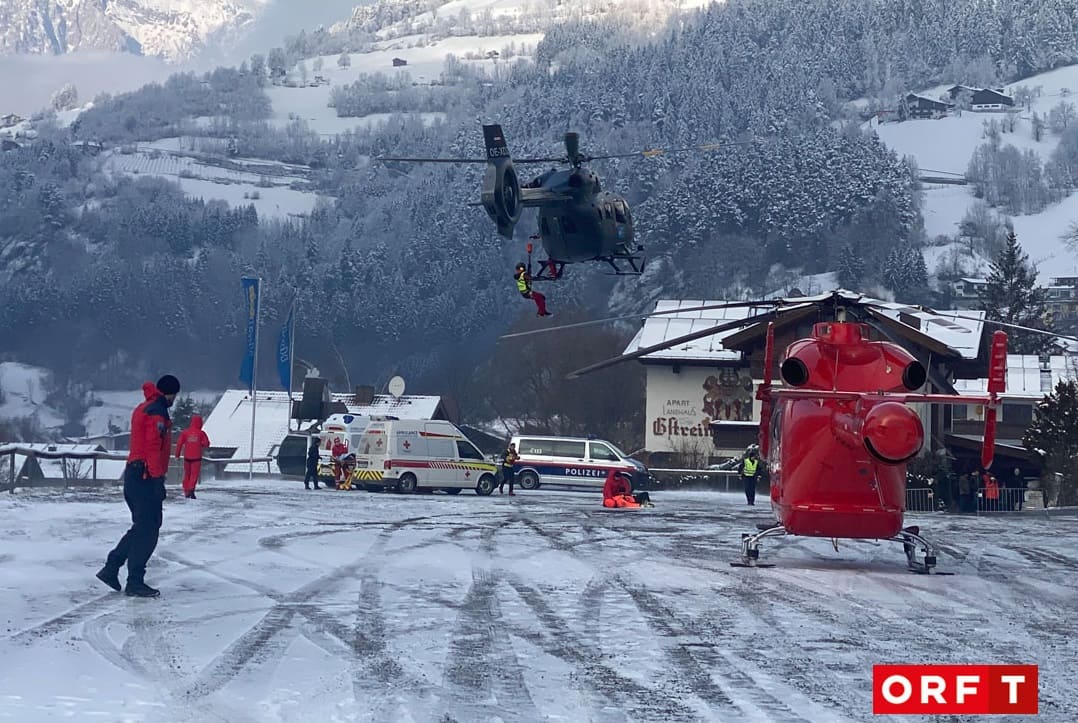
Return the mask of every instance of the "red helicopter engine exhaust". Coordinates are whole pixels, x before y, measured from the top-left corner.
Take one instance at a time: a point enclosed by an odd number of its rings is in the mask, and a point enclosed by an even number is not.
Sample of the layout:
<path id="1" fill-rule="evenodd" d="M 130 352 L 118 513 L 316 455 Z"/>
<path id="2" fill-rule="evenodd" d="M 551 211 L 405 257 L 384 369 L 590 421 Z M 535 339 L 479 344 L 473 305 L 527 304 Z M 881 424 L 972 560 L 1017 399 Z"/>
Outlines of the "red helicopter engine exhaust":
<path id="1" fill-rule="evenodd" d="M 882 402 L 867 409 L 863 414 L 837 411 L 832 418 L 832 429 L 835 436 L 840 442 L 851 448 L 862 446 L 876 459 L 884 464 L 893 465 L 903 464 L 919 453 L 924 441 L 923 425 L 918 415 L 906 405 L 898 402 Z"/>

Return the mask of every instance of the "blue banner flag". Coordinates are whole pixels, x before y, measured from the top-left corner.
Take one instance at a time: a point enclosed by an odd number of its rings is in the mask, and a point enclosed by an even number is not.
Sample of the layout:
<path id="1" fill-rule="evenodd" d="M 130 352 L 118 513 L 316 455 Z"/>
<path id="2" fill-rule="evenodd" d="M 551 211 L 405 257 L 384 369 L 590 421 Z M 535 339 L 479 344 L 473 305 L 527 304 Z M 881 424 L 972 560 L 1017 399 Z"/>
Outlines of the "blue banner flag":
<path id="1" fill-rule="evenodd" d="M 246 338 L 246 350 L 241 364 L 240 379 L 248 385 L 250 391 L 254 392 L 254 379 L 259 310 L 260 278 L 243 277 L 242 281 L 245 303 L 247 325 Z"/>
<path id="2" fill-rule="evenodd" d="M 292 355 L 295 302 L 293 301 L 287 318 L 284 325 L 281 329 L 278 342 L 277 362 L 280 381 L 283 388 L 291 393 L 292 363 Z"/>

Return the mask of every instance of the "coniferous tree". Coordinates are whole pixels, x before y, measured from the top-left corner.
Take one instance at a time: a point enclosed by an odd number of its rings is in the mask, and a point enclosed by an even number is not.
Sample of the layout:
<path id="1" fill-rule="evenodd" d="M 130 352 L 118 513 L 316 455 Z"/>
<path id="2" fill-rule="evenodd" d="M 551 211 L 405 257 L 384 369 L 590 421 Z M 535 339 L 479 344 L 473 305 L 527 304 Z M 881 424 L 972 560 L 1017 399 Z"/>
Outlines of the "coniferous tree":
<path id="1" fill-rule="evenodd" d="M 1044 330 L 1050 330 L 1046 301 L 1048 297 L 1044 288 L 1036 286 L 1036 273 L 1012 230 L 1007 237 L 1004 247 L 991 264 L 986 287 L 980 298 L 980 306 L 986 313 L 988 319 Z M 1052 338 L 1046 335 L 1009 328 L 1004 328 L 1008 336 L 1008 348 L 1011 353 L 1022 354 L 1041 354 L 1051 346 Z"/>
<path id="2" fill-rule="evenodd" d="M 1060 381 L 1051 395 L 1046 396 L 1036 407 L 1033 424 L 1027 429 L 1023 437 L 1023 445 L 1041 460 L 1047 473 L 1045 480 L 1049 500 L 1058 495 L 1057 503 L 1062 506 L 1078 504 L 1078 384 L 1073 381 Z"/>

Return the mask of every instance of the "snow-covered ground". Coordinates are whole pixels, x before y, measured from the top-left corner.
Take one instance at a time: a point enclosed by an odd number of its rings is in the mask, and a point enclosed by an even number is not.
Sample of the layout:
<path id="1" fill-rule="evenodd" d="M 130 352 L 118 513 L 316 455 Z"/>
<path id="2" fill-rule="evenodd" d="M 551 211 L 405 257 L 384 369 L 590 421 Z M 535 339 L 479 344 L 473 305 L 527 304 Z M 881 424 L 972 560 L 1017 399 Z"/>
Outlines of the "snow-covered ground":
<path id="1" fill-rule="evenodd" d="M 284 126 L 296 118 L 304 119 L 314 132 L 331 135 L 384 122 L 389 114 L 374 114 L 362 117 L 338 117 L 334 108 L 329 107 L 332 90 L 335 86 L 351 84 L 362 74 L 382 73 L 391 77 L 398 72 L 406 72 L 413 82 L 426 84 L 440 79 L 446 57 L 451 54 L 463 59 L 466 54 L 484 55 L 489 51 L 503 52 L 511 43 L 522 54 L 507 60 L 479 59 L 462 61 L 486 68 L 492 75 L 500 64 L 516 62 L 520 58 L 529 58 L 543 34 L 528 34 L 512 36 L 460 36 L 431 41 L 425 36 L 410 36 L 380 43 L 371 52 L 350 54 L 351 67 L 342 68 L 337 65 L 339 55 L 320 56 L 324 66 L 318 71 L 314 70 L 315 57 L 305 60 L 308 80 L 312 81 L 317 74 L 323 76 L 329 84 L 312 87 L 297 87 L 275 86 L 265 89 L 273 108 L 272 124 Z M 444 113 L 418 113 L 427 122 L 444 117 Z M 397 57 L 407 60 L 408 66 L 395 68 L 392 61 Z M 295 80 L 302 78 L 295 66 L 289 76 Z"/>
<path id="2" fill-rule="evenodd" d="M 251 163 L 268 168 L 265 174 L 237 170 L 199 161 L 181 138 L 170 138 L 145 145 L 153 150 L 128 153 L 111 152 L 104 162 L 104 166 L 109 172 L 130 175 L 151 175 L 176 181 L 188 196 L 208 200 L 224 200 L 231 206 L 254 205 L 260 218 L 282 218 L 309 214 L 322 196 L 316 193 L 289 188 L 289 184 L 304 180 L 301 176 L 288 175 L 289 165 L 250 158 Z"/>
<path id="3" fill-rule="evenodd" d="M 934 171 L 964 175 L 976 149 L 987 142 L 984 132 L 985 124 L 992 120 L 1002 123 L 1006 115 L 1001 113 L 978 113 L 967 111 L 961 114 L 933 120 L 928 119 L 882 124 L 876 130 L 881 140 L 901 156 L 914 156 L 921 170 L 927 173 Z M 1072 194 L 1060 202 L 1050 206 L 1040 213 L 1013 217 L 1014 227 L 1023 249 L 1039 268 L 1039 281 L 1048 284 L 1050 277 L 1078 273 L 1078 254 L 1064 245 L 1061 238 L 1078 216 L 1078 194 Z M 1037 152 L 1044 163 L 1058 144 L 1058 136 L 1046 128 L 1041 141 L 1033 140 L 1032 113 L 1037 113 L 1045 122 L 1051 109 L 1063 101 L 1078 105 L 1078 64 L 1037 75 L 1007 86 L 1006 90 L 1012 94 L 1017 86 L 1041 87 L 1041 95 L 1027 108 L 1019 108 L 1014 132 L 1001 134 L 1001 142 Z M 955 236 L 968 208 L 976 201 L 968 186 L 930 186 L 925 190 L 923 212 L 927 237 L 932 239 L 939 235 Z M 938 86 L 920 94 L 936 99 L 948 86 Z M 926 253 L 926 262 L 930 272 L 935 270 L 933 254 Z"/>
<path id="4" fill-rule="evenodd" d="M 119 490 L 21 492 L 0 498 L 2 540 L 0 719 L 28 722 L 58 719 L 148 721 L 688 721 L 860 721 L 870 719 L 873 663 L 1034 663 L 1040 666 L 1040 720 L 1074 720 L 1073 682 L 1078 673 L 1078 521 L 1074 516 L 985 518 L 924 515 L 911 517 L 942 546 L 940 566 L 955 576 L 914 576 L 905 571 L 898 545 L 850 542 L 833 551 L 828 540 L 792 539 L 763 547 L 775 569 L 732 569 L 739 536 L 767 513 L 747 511 L 738 495 L 692 492 L 656 494 L 656 509 L 633 512 L 602 510 L 594 493 L 524 492 L 515 497 L 415 496 L 303 490 L 298 482 L 207 481 L 192 502 L 169 490 L 162 539 L 146 579 L 164 591 L 158 600 L 130 599 L 103 588 L 92 576 L 129 521 Z"/>

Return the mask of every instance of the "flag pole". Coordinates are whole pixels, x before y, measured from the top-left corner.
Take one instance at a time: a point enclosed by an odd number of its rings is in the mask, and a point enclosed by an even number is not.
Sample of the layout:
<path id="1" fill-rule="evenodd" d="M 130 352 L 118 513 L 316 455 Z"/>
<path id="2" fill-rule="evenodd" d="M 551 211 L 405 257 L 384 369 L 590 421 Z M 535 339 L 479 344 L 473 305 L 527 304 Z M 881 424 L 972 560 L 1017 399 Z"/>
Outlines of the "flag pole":
<path id="1" fill-rule="evenodd" d="M 257 399 L 257 379 L 258 357 L 258 330 L 260 314 L 261 295 L 261 278 L 259 277 L 257 282 L 258 286 L 258 292 L 256 298 L 256 302 L 254 328 L 254 356 L 252 368 L 252 388 L 251 392 L 252 402 L 251 432 L 250 439 L 249 480 L 253 480 L 253 463 L 255 439 L 255 430 Z"/>
<path id="2" fill-rule="evenodd" d="M 288 391 L 289 405 L 289 417 L 293 416 L 291 412 L 293 402 L 293 388 L 294 366 L 295 332 L 295 312 L 296 300 L 294 295 L 290 316 L 291 321 L 289 335 L 289 387 Z M 300 428 L 297 422 L 297 430 Z M 288 423 L 291 424 L 291 418 Z"/>

